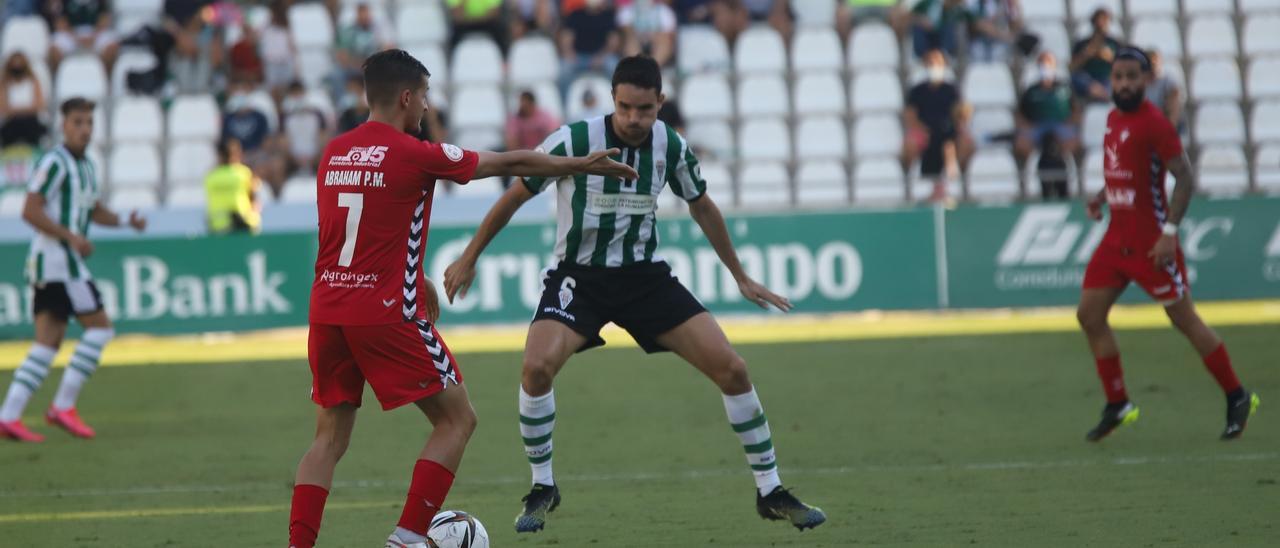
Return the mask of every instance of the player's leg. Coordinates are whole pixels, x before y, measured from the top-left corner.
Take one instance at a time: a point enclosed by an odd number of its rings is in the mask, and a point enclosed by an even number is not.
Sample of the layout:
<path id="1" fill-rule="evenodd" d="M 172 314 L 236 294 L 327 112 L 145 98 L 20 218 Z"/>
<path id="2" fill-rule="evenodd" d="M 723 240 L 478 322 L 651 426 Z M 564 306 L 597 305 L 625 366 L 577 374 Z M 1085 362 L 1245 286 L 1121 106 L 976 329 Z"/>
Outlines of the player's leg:
<path id="1" fill-rule="evenodd" d="M 455 478 L 466 446 L 477 425 L 477 419 L 464 384 L 455 384 L 433 395 L 415 402 L 431 424 L 433 429 L 415 464 L 405 504 L 395 530 L 388 540 L 388 546 L 412 546 L 425 542 L 432 517 L 441 510 Z"/>
<path id="2" fill-rule="evenodd" d="M 91 438 L 96 434 L 79 416 L 76 405 L 81 389 L 98 368 L 102 353 L 115 334 L 112 324 L 102 306 L 92 282 L 68 282 L 68 294 L 78 313 L 77 320 L 83 328 L 83 332 L 65 369 L 53 401 L 46 414 L 46 422 L 61 427 L 76 437 Z M 93 310 L 86 313 L 79 313 L 80 310 Z"/>
<path id="3" fill-rule="evenodd" d="M 1221 437 L 1225 439 L 1234 439 L 1242 434 L 1249 417 L 1256 409 L 1261 399 L 1243 387 L 1237 377 L 1225 345 L 1215 331 L 1204 322 L 1196 310 L 1189 293 L 1182 298 L 1166 306 L 1166 312 L 1174 326 L 1187 338 L 1202 358 L 1203 362 L 1226 396 L 1227 404 L 1227 423 Z"/>
<path id="4" fill-rule="evenodd" d="M 57 353 L 67 328 L 67 317 L 55 311 L 38 309 L 34 317 L 35 339 L 26 357 L 15 372 L 4 401 L 0 408 L 0 436 L 20 441 L 31 442 L 38 442 L 44 439 L 42 435 L 29 431 L 21 421 L 21 417 L 31 397 L 39 388 L 49 373 L 51 365 Z"/>
<path id="5" fill-rule="evenodd" d="M 1124 384 L 1118 346 L 1108 320 L 1110 310 L 1123 291 L 1124 287 L 1086 287 L 1082 292 L 1077 311 L 1077 319 L 1086 337 L 1095 362 L 1096 370 L 1103 387 L 1107 402 L 1100 421 L 1085 437 L 1090 441 L 1098 441 L 1122 425 L 1138 419 L 1138 410 L 1129 400 Z"/>

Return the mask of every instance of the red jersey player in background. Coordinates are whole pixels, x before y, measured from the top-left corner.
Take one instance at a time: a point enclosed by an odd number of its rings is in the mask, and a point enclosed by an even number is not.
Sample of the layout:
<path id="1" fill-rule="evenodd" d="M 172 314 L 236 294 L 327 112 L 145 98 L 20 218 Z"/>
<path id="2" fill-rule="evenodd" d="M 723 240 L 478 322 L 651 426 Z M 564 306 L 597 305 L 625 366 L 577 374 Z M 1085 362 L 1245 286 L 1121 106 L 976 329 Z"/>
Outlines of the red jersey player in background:
<path id="1" fill-rule="evenodd" d="M 435 144 L 412 138 L 427 108 L 428 70 L 403 50 L 387 50 L 371 56 L 363 67 L 370 113 L 369 121 L 331 141 L 324 150 L 317 179 L 319 247 L 310 307 L 309 359 L 313 377 L 312 398 L 319 407 L 314 441 L 298 465 L 289 526 L 290 547 L 313 547 L 336 464 L 347 448 L 366 380 L 385 411 L 413 402 L 434 426 L 413 470 L 408 497 L 397 527 L 385 544 L 389 548 L 424 548 L 429 523 L 444 501 L 476 421 L 458 365 L 434 326 L 439 314 L 436 291 L 421 269 L 432 199 L 437 178 L 460 182 L 495 176 L 562 176 L 589 174 L 635 179 L 636 171 L 609 158 L 617 148 L 571 159 L 529 151 L 501 153 L 467 151 L 450 144 Z"/>
<path id="2" fill-rule="evenodd" d="M 1221 338 L 1198 316 L 1190 295 L 1183 255 L 1177 241 L 1178 225 L 1186 212 L 1195 187 L 1194 174 L 1175 129 L 1157 106 L 1145 100 L 1145 86 L 1152 74 L 1150 61 L 1141 50 L 1123 47 L 1116 56 L 1111 75 L 1114 108 L 1109 115 L 1104 140 L 1104 190 L 1088 201 L 1089 217 L 1101 221 L 1103 201 L 1109 206 L 1111 219 L 1105 235 L 1087 267 L 1077 317 L 1088 339 L 1108 402 L 1098 425 L 1085 436 L 1090 441 L 1098 441 L 1118 427 L 1138 419 L 1138 409 L 1126 395 L 1117 344 L 1107 319 L 1109 310 L 1131 281 L 1140 286 L 1154 299 L 1162 303 L 1173 325 L 1191 342 L 1227 397 L 1227 423 L 1221 439 L 1233 439 L 1241 436 L 1247 420 L 1259 404 L 1259 397 L 1240 386 Z M 1171 203 L 1164 186 L 1166 169 L 1176 180 Z"/>

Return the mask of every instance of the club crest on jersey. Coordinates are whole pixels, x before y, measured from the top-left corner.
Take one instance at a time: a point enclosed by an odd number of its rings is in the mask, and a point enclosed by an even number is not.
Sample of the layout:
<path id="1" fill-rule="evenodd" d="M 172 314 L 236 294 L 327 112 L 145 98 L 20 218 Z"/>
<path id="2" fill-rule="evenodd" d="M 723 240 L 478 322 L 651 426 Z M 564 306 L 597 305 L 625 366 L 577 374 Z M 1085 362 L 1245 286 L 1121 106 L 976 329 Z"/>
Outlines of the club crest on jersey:
<path id="1" fill-rule="evenodd" d="M 462 149 L 455 145 L 447 143 L 441 144 L 441 148 L 447 158 L 454 162 L 458 162 L 462 159 L 464 154 Z"/>
<path id="2" fill-rule="evenodd" d="M 327 165 L 334 166 L 348 166 L 379 167 L 385 158 L 386 152 L 389 147 L 385 146 L 372 146 L 368 147 L 352 147 L 345 155 L 339 156 L 331 156 Z"/>
<path id="3" fill-rule="evenodd" d="M 562 283 L 558 294 L 560 306 L 562 310 L 566 309 L 573 300 L 574 296 L 574 292 L 573 291 L 576 286 L 576 280 L 571 277 L 565 277 Z"/>

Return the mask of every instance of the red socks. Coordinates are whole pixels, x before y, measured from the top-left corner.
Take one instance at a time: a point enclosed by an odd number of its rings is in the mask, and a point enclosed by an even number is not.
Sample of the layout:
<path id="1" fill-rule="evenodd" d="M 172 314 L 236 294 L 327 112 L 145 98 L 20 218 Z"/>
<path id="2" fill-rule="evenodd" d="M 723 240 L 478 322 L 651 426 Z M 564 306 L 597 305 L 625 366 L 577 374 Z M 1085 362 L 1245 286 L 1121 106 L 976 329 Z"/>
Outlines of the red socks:
<path id="1" fill-rule="evenodd" d="M 313 548 L 319 531 L 324 507 L 329 492 L 320 486 L 305 484 L 295 485 L 292 501 L 290 517 L 289 534 L 291 548 Z"/>
<path id="2" fill-rule="evenodd" d="M 1216 349 L 1207 356 L 1203 357 L 1206 367 L 1218 383 L 1224 392 L 1228 394 L 1240 388 L 1241 384 L 1237 378 L 1231 364 L 1230 358 L 1227 352 L 1224 344 L 1220 344 Z"/>
<path id="3" fill-rule="evenodd" d="M 424 535 L 428 531 L 431 519 L 439 512 L 454 480 L 454 473 L 434 461 L 418 460 L 415 465 L 406 503 L 398 524 L 399 527 Z"/>
<path id="4" fill-rule="evenodd" d="M 1106 397 L 1108 403 L 1119 403 L 1129 400 L 1124 386 L 1123 375 L 1119 355 L 1109 357 L 1103 358 L 1095 358 L 1097 372 L 1103 386 Z"/>

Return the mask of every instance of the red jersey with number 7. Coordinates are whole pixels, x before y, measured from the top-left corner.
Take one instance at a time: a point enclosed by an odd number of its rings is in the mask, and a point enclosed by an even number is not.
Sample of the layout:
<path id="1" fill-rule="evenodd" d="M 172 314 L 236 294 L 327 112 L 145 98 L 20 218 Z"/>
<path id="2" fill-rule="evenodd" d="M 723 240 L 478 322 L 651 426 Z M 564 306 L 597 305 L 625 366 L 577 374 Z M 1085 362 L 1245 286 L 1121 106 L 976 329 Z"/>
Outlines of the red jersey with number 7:
<path id="1" fill-rule="evenodd" d="M 375 325 L 425 319 L 425 296 L 422 266 L 436 179 L 443 179 L 465 184 L 473 177 L 478 163 L 478 154 L 452 145 L 423 142 L 389 125 L 371 121 L 331 140 L 321 156 L 317 179 L 318 236 L 319 246 L 310 304 L 310 322 L 314 324 L 343 325 Z"/>
<path id="2" fill-rule="evenodd" d="M 1105 190 L 1110 212 L 1110 220 L 1102 245 L 1131 249 L 1145 255 L 1160 237 L 1162 226 L 1168 218 L 1168 202 L 1165 187 L 1166 169 L 1165 160 L 1182 153 L 1183 149 L 1178 133 L 1157 106 L 1145 100 L 1133 113 L 1113 109 L 1109 115 L 1103 142 Z"/>

